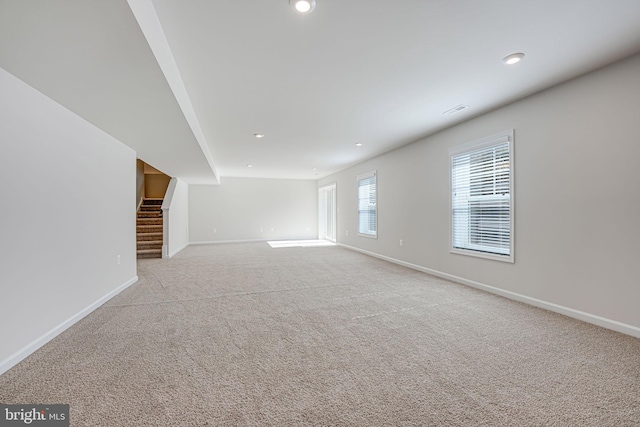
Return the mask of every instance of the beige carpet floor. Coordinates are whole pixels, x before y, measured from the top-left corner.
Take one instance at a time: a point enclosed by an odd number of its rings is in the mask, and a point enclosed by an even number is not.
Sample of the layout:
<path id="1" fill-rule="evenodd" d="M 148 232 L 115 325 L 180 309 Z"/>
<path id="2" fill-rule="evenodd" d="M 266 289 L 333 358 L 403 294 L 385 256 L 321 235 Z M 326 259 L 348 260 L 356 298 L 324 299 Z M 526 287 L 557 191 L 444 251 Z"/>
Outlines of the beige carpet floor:
<path id="1" fill-rule="evenodd" d="M 362 255 L 339 247 L 271 249 L 266 243 L 191 246 L 170 260 L 139 260 L 139 281 L 0 377 L 0 403 L 70 403 L 72 426 L 584 426 L 640 426 L 640 340 Z"/>

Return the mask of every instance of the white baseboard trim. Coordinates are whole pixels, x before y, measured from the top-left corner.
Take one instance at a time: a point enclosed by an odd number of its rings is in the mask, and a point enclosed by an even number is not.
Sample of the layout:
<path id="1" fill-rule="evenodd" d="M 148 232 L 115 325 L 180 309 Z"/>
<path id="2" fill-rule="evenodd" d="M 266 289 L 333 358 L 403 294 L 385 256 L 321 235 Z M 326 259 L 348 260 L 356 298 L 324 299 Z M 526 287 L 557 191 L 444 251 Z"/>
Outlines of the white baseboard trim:
<path id="1" fill-rule="evenodd" d="M 51 330 L 35 340 L 30 344 L 0 362 L 0 376 L 13 367 L 47 343 L 109 300 L 130 286 L 138 281 L 138 275 L 134 277 L 88 306 Z"/>
<path id="2" fill-rule="evenodd" d="M 186 243 L 177 249 L 169 253 L 165 256 L 164 255 L 165 251 L 163 246 L 163 258 L 170 258 L 177 254 L 178 253 L 183 250 L 191 244 L 188 242 Z"/>
<path id="3" fill-rule="evenodd" d="M 554 312 L 589 323 L 619 332 L 639 338 L 640 338 L 640 327 L 638 327 L 567 307 L 492 286 L 414 264 L 347 245 L 338 243 L 339 246 L 374 257 L 445 279 L 492 293 L 500 296 Z"/>

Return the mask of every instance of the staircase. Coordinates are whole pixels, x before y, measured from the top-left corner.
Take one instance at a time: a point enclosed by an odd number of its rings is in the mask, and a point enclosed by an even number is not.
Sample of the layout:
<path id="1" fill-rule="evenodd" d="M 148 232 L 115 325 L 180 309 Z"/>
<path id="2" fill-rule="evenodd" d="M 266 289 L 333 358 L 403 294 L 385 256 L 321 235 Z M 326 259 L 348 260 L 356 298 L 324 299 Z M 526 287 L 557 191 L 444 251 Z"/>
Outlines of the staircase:
<path id="1" fill-rule="evenodd" d="M 162 258 L 163 232 L 163 220 L 161 207 L 164 199 L 150 198 L 145 198 L 137 214 L 137 259 L 148 258 Z"/>

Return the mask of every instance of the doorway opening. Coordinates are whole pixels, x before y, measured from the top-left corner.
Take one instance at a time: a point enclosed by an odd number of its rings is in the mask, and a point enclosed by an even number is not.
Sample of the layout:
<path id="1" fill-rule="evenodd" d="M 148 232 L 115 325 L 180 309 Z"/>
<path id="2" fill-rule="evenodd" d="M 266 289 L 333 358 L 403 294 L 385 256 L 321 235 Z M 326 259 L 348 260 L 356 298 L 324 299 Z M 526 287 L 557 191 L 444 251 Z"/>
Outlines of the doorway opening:
<path id="1" fill-rule="evenodd" d="M 164 248 L 166 244 L 165 225 L 162 208 L 166 191 L 171 177 L 156 169 L 139 159 L 137 163 L 136 194 L 136 228 L 137 258 L 162 258 Z"/>
<path id="2" fill-rule="evenodd" d="M 334 183 L 319 189 L 319 214 L 318 218 L 319 230 L 318 238 L 322 240 L 328 240 L 335 243 L 336 241 L 336 225 L 337 209 L 336 184 Z"/>

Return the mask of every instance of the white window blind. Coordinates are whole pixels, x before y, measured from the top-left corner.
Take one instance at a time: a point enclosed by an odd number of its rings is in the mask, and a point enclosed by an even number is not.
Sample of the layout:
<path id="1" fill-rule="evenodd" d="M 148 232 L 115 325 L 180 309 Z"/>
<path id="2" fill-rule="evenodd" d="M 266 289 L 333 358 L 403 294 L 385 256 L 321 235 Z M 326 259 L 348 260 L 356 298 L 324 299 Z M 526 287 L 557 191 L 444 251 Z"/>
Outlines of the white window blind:
<path id="1" fill-rule="evenodd" d="M 377 237 L 377 189 L 376 172 L 375 171 L 358 176 L 358 233 L 365 236 L 372 237 Z"/>
<path id="2" fill-rule="evenodd" d="M 452 252 L 472 253 L 513 262 L 513 201 L 512 192 L 513 188 L 512 151 L 513 131 L 509 131 L 451 150 L 451 199 L 452 221 Z"/>

